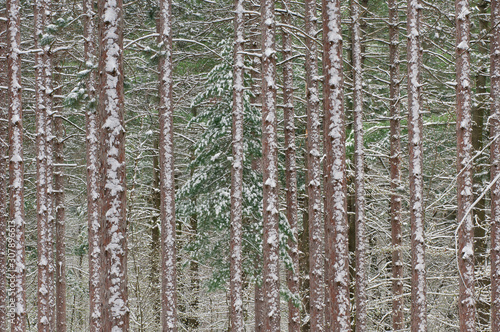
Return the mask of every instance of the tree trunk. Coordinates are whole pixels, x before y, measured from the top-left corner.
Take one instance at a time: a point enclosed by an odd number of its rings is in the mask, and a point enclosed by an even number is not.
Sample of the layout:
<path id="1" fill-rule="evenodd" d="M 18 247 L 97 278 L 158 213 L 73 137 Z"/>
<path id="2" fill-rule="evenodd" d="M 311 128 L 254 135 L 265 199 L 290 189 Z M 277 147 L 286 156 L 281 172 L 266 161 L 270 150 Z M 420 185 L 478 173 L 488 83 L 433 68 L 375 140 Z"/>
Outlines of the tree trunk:
<path id="1" fill-rule="evenodd" d="M 51 120 L 50 85 L 50 60 L 48 46 L 41 43 L 50 13 L 49 3 L 41 0 L 36 0 L 34 6 L 34 21 L 35 29 L 34 33 L 35 47 L 43 51 L 35 54 L 35 91 L 36 99 L 35 103 L 36 125 L 36 156 L 37 165 L 36 169 L 37 197 L 37 219 L 38 239 L 37 244 L 38 260 L 37 325 L 39 331 L 51 331 L 55 329 L 54 323 L 55 317 L 53 307 L 54 293 L 52 235 L 51 223 L 52 213 L 52 189 L 52 164 L 49 172 L 49 165 L 52 161 L 51 136 Z"/>
<path id="2" fill-rule="evenodd" d="M 388 0 L 389 13 L 390 55 L 390 114 L 391 118 L 390 129 L 390 143 L 391 147 L 390 158 L 391 188 L 391 201 L 390 205 L 391 221 L 391 234 L 393 250 L 392 255 L 392 321 L 394 330 L 402 330 L 404 327 L 404 304 L 403 300 L 404 290 L 403 278 L 404 278 L 403 270 L 402 241 L 402 226 L 401 213 L 402 205 L 401 196 L 399 192 L 401 185 L 401 125 L 400 104 L 399 100 L 400 96 L 400 71 L 399 40 L 399 23 L 398 4 L 396 0 Z"/>
<path id="3" fill-rule="evenodd" d="M 325 163 L 325 211 L 326 267 L 325 280 L 327 280 L 326 313 L 326 331 L 351 331 L 350 316 L 349 279 L 348 235 L 346 191 L 345 132 L 342 60 L 342 46 L 341 23 L 340 0 L 331 1 L 323 0 L 322 4 L 323 12 L 323 29 L 324 103 L 325 114 L 324 135 L 326 156 Z"/>
<path id="4" fill-rule="evenodd" d="M 100 129 L 102 125 L 101 117 L 96 107 L 97 95 L 96 91 L 97 81 L 95 66 L 97 50 L 96 45 L 97 40 L 95 22 L 95 0 L 83 0 L 84 18 L 84 56 L 87 68 L 89 72 L 86 82 L 86 88 L 88 97 L 86 107 L 86 150 L 87 172 L 87 211 L 89 254 L 89 332 L 98 332 L 102 330 L 102 306 L 104 297 L 102 283 L 102 266 L 103 262 L 101 257 L 102 243 L 101 207 L 102 181 L 100 170 L 102 161 L 101 158 L 102 148 L 100 140 Z"/>
<path id="5" fill-rule="evenodd" d="M 353 83 L 353 112 L 354 128 L 355 150 L 354 154 L 355 182 L 355 213 L 356 245 L 356 288 L 355 293 L 356 323 L 355 321 L 356 331 L 366 331 L 367 317 L 367 304 L 366 285 L 367 281 L 366 270 L 366 238 L 365 215 L 364 163 L 363 112 L 362 77 L 362 70 L 361 23 L 360 6 L 357 0 L 351 0 L 352 35 Z"/>
<path id="6" fill-rule="evenodd" d="M 155 152 L 153 156 L 153 187 L 151 195 L 154 214 L 151 219 L 151 243 L 150 248 L 151 252 L 150 261 L 150 275 L 149 279 L 151 291 L 153 297 L 152 301 L 152 305 L 154 321 L 158 327 L 161 322 L 161 300 L 159 294 L 161 293 L 159 284 L 160 280 L 159 276 L 160 274 L 159 266 L 160 256 L 160 231 L 159 218 L 161 206 L 160 180 L 159 161 L 159 140 L 156 136 L 153 144 Z"/>
<path id="7" fill-rule="evenodd" d="M 161 223 L 162 256 L 162 331 L 177 331 L 177 321 L 176 306 L 177 302 L 176 293 L 176 255 L 175 238 L 176 234 L 175 213 L 175 195 L 173 129 L 172 74 L 172 42 L 171 19 L 171 0 L 161 0 L 160 5 L 160 38 L 162 45 L 162 56 L 159 63 L 160 81 L 160 107 L 159 111 L 160 129 L 160 142 L 159 146 L 160 164 L 160 177 L 161 209 L 160 213 Z"/>
<path id="8" fill-rule="evenodd" d="M 310 251 L 309 248 L 309 231 L 308 200 L 307 191 L 304 197 L 301 210 L 303 211 L 302 220 L 302 232 L 299 238 L 299 253 L 300 251 L 299 262 L 300 290 L 302 303 L 301 304 L 302 308 L 301 317 L 301 332 L 310 332 L 310 284 L 309 273 L 310 269 L 309 264 L 310 263 L 309 256 Z M 304 148 L 304 163 L 305 161 L 304 170 L 304 182 L 308 183 L 309 179 L 308 172 L 308 163 L 307 152 Z"/>
<path id="9" fill-rule="evenodd" d="M 263 254 L 264 258 L 263 271 L 263 279 L 265 310 L 264 324 L 266 332 L 280 331 L 279 267 L 279 242 L 278 219 L 279 215 L 278 196 L 277 139 L 276 98 L 276 64 L 274 0 L 261 0 L 262 57 L 262 121 L 263 189 L 263 225 L 264 229 L 263 242 Z"/>
<path id="10" fill-rule="evenodd" d="M 0 126 L 0 331 L 7 331 L 7 324 L 8 320 L 7 313 L 8 294 L 7 289 L 7 236 L 7 183 L 7 177 L 6 173 L 7 169 L 8 127 L 5 123 Z M 7 59 L 8 54 L 7 47 L 7 33 L 4 33 L 0 41 L 0 73 L 0 85 L 4 86 L 8 86 L 7 71 L 8 70 Z M 2 89 L 0 92 L 0 121 L 8 124 L 8 114 L 7 91 Z M 7 14 L 5 11 L 0 18 L 0 31 L 4 32 L 7 31 Z"/>
<path id="11" fill-rule="evenodd" d="M 285 150 L 286 204 L 286 214 L 287 218 L 293 238 L 288 240 L 288 253 L 291 259 L 293 269 L 288 269 L 286 277 L 289 291 L 295 296 L 299 296 L 299 267 L 298 234 L 297 227 L 298 223 L 297 178 L 296 166 L 295 129 L 293 89 L 293 72 L 292 51 L 292 35 L 286 27 L 283 27 L 283 57 L 285 62 L 283 68 L 283 93 L 284 115 Z M 300 332 L 300 312 L 299 308 L 295 306 L 294 302 L 291 298 L 288 302 L 288 332 Z M 282 22 L 286 25 L 291 25 L 290 0 L 284 0 L 284 11 L 282 15 Z"/>
<path id="12" fill-rule="evenodd" d="M 243 0 L 234 0 L 234 7 L 235 11 L 234 24 L 233 77 L 232 142 L 232 153 L 233 159 L 231 173 L 231 218 L 230 273 L 230 296 L 231 308 L 230 313 L 231 331 L 235 331 L 239 332 L 244 330 L 243 310 L 242 287 L 242 232 L 243 168 L 243 159 L 244 155 L 243 146 L 243 136 L 244 94 L 244 53 L 243 55 L 245 38 L 244 33 L 244 11 Z"/>
<path id="13" fill-rule="evenodd" d="M 469 5 L 468 0 L 455 0 L 456 14 L 456 50 L 457 62 L 456 66 L 457 122 L 457 188 L 458 204 L 457 211 L 458 233 L 458 246 L 459 286 L 459 318 L 461 331 L 475 331 L 475 302 L 474 279 L 474 226 L 471 208 L 473 201 L 472 172 L 472 144 L 471 135 L 472 131 L 471 106 L 470 54 L 469 49 L 470 34 Z"/>
<path id="14" fill-rule="evenodd" d="M 25 271 L 25 223 L 23 187 L 24 183 L 23 144 L 22 109 L 21 90 L 20 25 L 19 0 L 7 0 L 9 53 L 8 60 L 8 78 L 9 84 L 8 88 L 9 102 L 9 176 L 10 198 L 10 219 L 7 226 L 9 234 L 8 247 L 13 253 L 14 259 L 8 261 L 8 270 L 11 274 L 10 287 L 11 293 L 10 303 L 16 308 L 11 324 L 11 332 L 24 332 L 26 328 L 26 287 L 25 282 L 26 278 Z"/>
<path id="15" fill-rule="evenodd" d="M 127 331 L 129 326 L 129 317 L 127 281 L 126 188 L 125 153 L 124 104 L 123 99 L 123 5 L 121 0 L 99 0 L 100 44 L 100 51 L 99 72 L 100 76 L 99 89 L 99 111 L 102 117 L 103 166 L 101 174 L 103 174 L 102 203 L 104 265 L 104 297 L 102 323 L 105 331 L 117 330 L 122 331 Z"/>
<path id="16" fill-rule="evenodd" d="M 491 131 L 490 136 L 493 141 L 490 149 L 491 159 L 491 181 L 496 181 L 491 190 L 491 331 L 500 331 L 500 182 L 497 177 L 500 177 L 500 0 L 491 0 L 491 25 L 493 28 L 491 34 L 491 65 L 490 69 L 491 81 Z"/>
<path id="17" fill-rule="evenodd" d="M 487 180 L 485 175 L 486 171 L 485 162 L 485 155 L 480 155 L 474 166 L 473 184 L 474 192 L 474 196 L 473 201 L 479 200 L 476 204 L 473 211 L 475 245 L 474 254 L 475 266 L 478 273 L 477 281 L 478 289 L 486 289 L 490 283 L 490 279 L 486 272 L 488 259 L 488 240 L 487 231 L 488 227 L 486 220 L 485 196 L 479 197 L 484 189 L 483 185 Z M 489 50 L 487 45 L 488 39 L 478 40 L 478 50 L 480 57 L 479 70 L 475 79 L 475 83 L 476 87 L 475 92 L 476 101 L 472 106 L 472 131 L 471 136 L 473 151 L 473 156 L 483 149 L 483 141 L 484 119 L 488 112 L 488 107 L 489 95 L 487 91 L 487 84 L 488 74 L 486 60 L 489 54 Z M 477 302 L 477 314 L 478 322 L 482 328 L 488 326 L 490 318 L 490 304 L 486 297 L 478 297 Z M 489 26 L 488 13 L 489 1 L 481 0 L 477 5 L 479 12 L 479 31 L 489 31 Z"/>
<path id="18" fill-rule="evenodd" d="M 408 106 L 409 112 L 408 117 L 409 163 L 410 189 L 410 203 L 412 282 L 411 292 L 412 306 L 411 310 L 412 332 L 427 331 L 426 304 L 426 281 L 425 258 L 423 180 L 423 149 L 422 145 L 423 133 L 423 125 L 421 111 L 421 96 L 422 88 L 420 83 L 421 69 L 420 35 L 420 17 L 421 5 L 419 0 L 409 0 L 407 7 L 407 21 L 408 41 L 407 45 L 408 63 Z"/>
<path id="19" fill-rule="evenodd" d="M 311 331 L 323 331 L 324 323 L 324 298 L 325 294 L 324 275 L 324 228 L 322 212 L 322 205 L 321 182 L 322 178 L 321 163 L 320 129 L 321 125 L 320 112 L 320 103 L 318 87 L 317 44 L 315 39 L 317 32 L 316 0 L 305 0 L 306 63 L 305 61 L 306 74 L 307 124 L 307 136 L 308 180 L 306 184 L 308 193 L 309 258 L 310 312 L 310 325 Z"/>
<path id="20" fill-rule="evenodd" d="M 56 278 L 56 332 L 65 332 L 67 327 L 66 318 L 66 267 L 65 244 L 65 221 L 64 182 L 64 173 L 62 164 L 64 164 L 64 135 L 65 133 L 61 116 L 54 117 L 55 132 L 56 140 L 54 144 L 55 162 L 57 166 L 54 167 L 54 188 L 56 236 L 56 272 L 55 270 Z"/>

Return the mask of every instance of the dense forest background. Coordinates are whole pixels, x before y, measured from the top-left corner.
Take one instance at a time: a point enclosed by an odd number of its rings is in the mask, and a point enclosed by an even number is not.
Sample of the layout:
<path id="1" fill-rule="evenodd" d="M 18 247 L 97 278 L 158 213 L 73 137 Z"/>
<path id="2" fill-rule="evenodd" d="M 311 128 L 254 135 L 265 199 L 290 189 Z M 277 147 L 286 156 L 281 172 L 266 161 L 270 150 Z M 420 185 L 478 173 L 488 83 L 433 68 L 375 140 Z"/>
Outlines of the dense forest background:
<path id="1" fill-rule="evenodd" d="M 178 312 L 179 331 L 220 331 L 229 329 L 229 269 L 232 101 L 233 83 L 233 2 L 224 0 L 183 0 L 172 2 L 173 62 L 173 101 L 174 113 Z M 428 329 L 432 331 L 458 331 L 457 200 L 455 6 L 452 0 L 421 1 L 422 83 L 425 227 Z M 126 146 L 128 250 L 128 295 L 131 331 L 160 331 L 160 281 L 158 113 L 158 3 L 152 0 L 125 0 L 124 5 L 124 89 Z M 308 37 L 304 27 L 304 2 L 292 0 L 288 7 L 276 0 L 277 94 L 281 288 L 281 331 L 287 330 L 289 299 L 300 309 L 302 331 L 308 330 L 309 265 L 308 261 L 307 126 L 306 74 L 305 67 L 306 39 L 311 38 L 319 45 L 318 67 L 322 68 L 321 43 L 321 7 L 318 2 L 318 34 Z M 63 160 L 66 234 L 67 326 L 69 331 L 88 331 L 89 299 L 85 110 L 89 101 L 85 83 L 91 69 L 85 62 L 83 43 L 83 18 L 86 14 L 80 1 L 53 1 L 50 22 L 43 35 L 51 50 L 53 65 L 53 108 L 64 129 L 55 134 L 64 145 Z M 391 194 L 390 161 L 390 76 L 388 6 L 386 1 L 362 0 L 360 18 L 362 58 L 363 127 L 364 131 L 367 257 L 367 326 L 370 331 L 392 330 L 392 258 L 390 202 Z M 254 330 L 262 283 L 262 138 L 260 87 L 260 2 L 244 1 L 245 17 L 243 244 L 243 315 L 246 330 Z M 472 0 L 470 5 L 471 34 L 472 132 L 474 175 L 474 245 L 478 331 L 489 331 L 490 317 L 490 197 L 484 192 L 490 181 L 489 133 L 490 85 L 490 0 Z M 36 142 L 35 97 L 33 2 L 21 0 L 21 25 L 26 231 L 27 329 L 34 332 L 37 327 L 37 293 Z M 298 244 L 300 292 L 296 295 L 288 290 L 285 277 L 292 261 L 286 249 L 293 238 L 286 216 L 283 68 L 287 62 L 292 62 L 295 121 L 299 220 L 296 240 Z M 396 189 L 401 198 L 403 237 L 402 242 L 405 331 L 410 328 L 410 244 L 407 109 L 406 1 L 398 4 L 401 83 L 400 107 L 402 160 L 401 182 Z M 341 1 L 344 73 L 349 240 L 351 295 L 354 302 L 354 189 L 353 71 L 351 10 L 349 1 Z M 1 127 L 7 126 L 6 70 L 0 70 Z M 6 49 L 6 2 L 0 0 L 2 50 Z M 282 40 L 284 30 L 292 36 L 291 59 L 284 62 Z M 289 24 L 280 23 L 286 13 L 291 14 Z"/>

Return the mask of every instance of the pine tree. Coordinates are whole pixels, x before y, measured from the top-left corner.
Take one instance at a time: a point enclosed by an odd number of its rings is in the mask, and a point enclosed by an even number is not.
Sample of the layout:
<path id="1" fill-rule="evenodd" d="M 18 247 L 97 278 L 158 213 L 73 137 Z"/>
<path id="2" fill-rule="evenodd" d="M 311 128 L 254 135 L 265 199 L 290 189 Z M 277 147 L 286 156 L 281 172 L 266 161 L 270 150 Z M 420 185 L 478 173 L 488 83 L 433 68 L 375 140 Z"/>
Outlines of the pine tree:
<path id="1" fill-rule="evenodd" d="M 233 105 L 232 114 L 233 118 L 232 127 L 232 157 L 233 155 L 231 174 L 231 206 L 230 267 L 231 319 L 231 331 L 239 332 L 244 330 L 242 292 L 242 232 L 243 166 L 243 159 L 244 155 L 243 146 L 244 79 L 244 42 L 244 8 L 242 0 L 237 0 L 234 4 L 235 8 L 234 27 L 233 82 Z"/>
<path id="2" fill-rule="evenodd" d="M 162 254 L 162 331 L 177 331 L 176 284 L 176 257 L 175 236 L 176 232 L 175 215 L 174 167 L 173 134 L 172 69 L 172 42 L 171 19 L 171 0 L 161 0 L 160 5 L 160 35 L 162 56 L 159 63 L 160 81 L 160 106 L 159 110 L 160 132 L 159 140 L 161 205 L 160 206 Z"/>
<path id="3" fill-rule="evenodd" d="M 117 331 L 127 331 L 129 326 L 128 292 L 127 285 L 127 234 L 126 211 L 125 146 L 123 79 L 123 4 L 121 0 L 99 0 L 99 34 L 100 50 L 99 73 L 100 77 L 98 109 L 102 117 L 102 127 L 101 131 L 103 147 L 102 153 L 103 157 L 102 173 L 103 177 L 102 198 L 103 242 L 102 246 L 104 258 L 103 268 L 104 280 L 103 284 L 104 288 L 103 310 L 102 321 L 104 330 Z"/>
<path id="4" fill-rule="evenodd" d="M 324 127 L 324 147 L 326 152 L 325 165 L 325 233 L 325 250 L 326 264 L 325 279 L 327 284 L 326 307 L 326 331 L 350 331 L 349 267 L 346 186 L 345 133 L 343 83 L 342 45 L 340 0 L 323 0 L 322 4 L 323 12 L 323 48 L 324 96 L 325 122 Z"/>
<path id="5" fill-rule="evenodd" d="M 11 324 L 11 331 L 16 332 L 24 332 L 26 328 L 26 298 L 25 233 L 24 193 L 23 132 L 21 90 L 21 65 L 20 48 L 21 40 L 20 35 L 20 5 L 18 0 L 7 0 L 8 24 L 8 66 L 9 126 L 9 179 L 10 201 L 10 215 L 8 225 L 9 238 L 13 245 L 9 245 L 9 251 L 12 250 L 14 258 L 13 262 L 9 262 L 8 269 L 11 274 L 11 282 L 10 286 L 11 292 L 11 301 L 16 309 Z"/>
<path id="6" fill-rule="evenodd" d="M 422 7 L 419 0 L 409 0 L 407 7 L 407 22 L 408 40 L 407 47 L 408 63 L 407 67 L 408 73 L 408 113 L 409 168 L 410 182 L 410 206 L 411 240 L 412 289 L 411 293 L 412 307 L 411 312 L 412 332 L 427 331 L 426 302 L 426 279 L 425 256 L 424 227 L 423 174 L 423 149 L 422 145 L 423 135 L 423 123 L 421 111 L 421 100 L 422 86 L 420 82 L 421 78 L 421 71 L 422 55 L 420 49 L 420 20 Z"/>
<path id="7" fill-rule="evenodd" d="M 495 181 L 491 189 L 491 330 L 496 331 L 500 330 L 500 184 L 499 180 L 500 176 L 500 166 L 499 162 L 500 158 L 500 2 L 497 0 L 491 0 L 491 25 L 493 29 L 491 33 L 491 65 L 490 69 L 491 83 L 491 104 L 490 125 L 491 131 L 490 135 L 492 142 L 490 150 L 491 158 L 491 182 Z"/>
<path id="8" fill-rule="evenodd" d="M 392 256 L 392 294 L 393 298 L 392 305 L 392 325 L 394 330 L 400 330 L 404 328 L 404 307 L 403 296 L 404 292 L 403 285 L 403 268 L 402 243 L 402 218 L 401 213 L 402 207 L 401 196 L 398 192 L 401 187 L 401 147 L 400 100 L 400 73 L 399 40 L 399 24 L 398 5 L 396 0 L 388 0 L 389 16 L 389 27 L 390 41 L 389 45 L 390 57 L 390 114 L 391 118 L 390 129 L 390 162 L 391 184 L 391 199 L 390 203 L 391 219 L 391 236 L 393 249 Z"/>
<path id="9" fill-rule="evenodd" d="M 87 97 L 85 108 L 86 126 L 86 150 L 87 172 L 87 212 L 88 234 L 89 282 L 89 330 L 93 332 L 102 331 L 102 305 L 104 297 L 102 281 L 102 266 L 103 262 L 101 257 L 102 249 L 102 235 L 101 214 L 102 192 L 101 183 L 102 179 L 100 171 L 101 167 L 101 157 L 100 128 L 102 124 L 97 107 L 97 75 L 96 71 L 97 65 L 96 61 L 97 49 L 97 30 L 95 24 L 95 10 L 96 4 L 94 0 L 85 0 L 83 4 L 84 14 L 84 56 L 85 64 L 88 75 L 85 82 Z"/>

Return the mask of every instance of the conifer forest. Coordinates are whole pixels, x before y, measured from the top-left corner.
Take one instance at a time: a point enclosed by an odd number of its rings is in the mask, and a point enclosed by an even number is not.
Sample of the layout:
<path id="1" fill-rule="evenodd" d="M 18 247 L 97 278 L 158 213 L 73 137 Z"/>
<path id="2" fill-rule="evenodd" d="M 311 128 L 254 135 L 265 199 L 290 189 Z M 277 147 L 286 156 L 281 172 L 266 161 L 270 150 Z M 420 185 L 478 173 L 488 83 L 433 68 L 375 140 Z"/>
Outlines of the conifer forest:
<path id="1" fill-rule="evenodd" d="M 253 331 L 261 332 L 476 331 L 500 332 L 500 0 L 0 0 L 0 332 Z"/>

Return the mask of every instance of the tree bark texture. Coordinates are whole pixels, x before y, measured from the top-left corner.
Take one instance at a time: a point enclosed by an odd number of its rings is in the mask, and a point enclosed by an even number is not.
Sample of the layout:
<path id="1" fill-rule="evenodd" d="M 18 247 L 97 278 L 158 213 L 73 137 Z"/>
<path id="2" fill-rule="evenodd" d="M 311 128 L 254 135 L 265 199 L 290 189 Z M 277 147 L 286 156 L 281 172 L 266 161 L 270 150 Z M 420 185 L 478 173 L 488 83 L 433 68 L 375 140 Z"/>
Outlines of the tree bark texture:
<path id="1" fill-rule="evenodd" d="M 360 5 L 357 0 L 351 0 L 352 37 L 353 81 L 353 111 L 354 129 L 355 149 L 354 153 L 355 183 L 355 218 L 356 240 L 356 284 L 355 297 L 356 319 L 355 325 L 358 332 L 366 331 L 367 325 L 367 297 L 366 293 L 367 275 L 366 248 L 365 203 L 364 147 L 363 112 L 362 75 L 362 57 L 361 32 L 361 24 Z"/>
<path id="2" fill-rule="evenodd" d="M 35 54 L 35 93 L 36 135 L 37 189 L 37 219 L 38 239 L 37 244 L 38 260 L 37 325 L 39 331 L 50 331 L 54 330 L 55 313 L 53 299 L 54 293 L 53 244 L 53 233 L 51 228 L 52 206 L 52 194 L 50 186 L 52 186 L 51 172 L 49 172 L 49 164 L 52 160 L 52 149 L 48 147 L 51 143 L 51 131 L 49 117 L 51 118 L 50 87 L 50 59 L 47 46 L 43 44 L 44 31 L 50 16 L 50 2 L 43 0 L 37 0 L 34 4 L 34 21 L 35 29 L 34 33 L 35 47 L 43 51 Z"/>
<path id="3" fill-rule="evenodd" d="M 7 289 L 7 222 L 8 218 L 7 213 L 7 188 L 8 184 L 7 171 L 7 162 L 8 158 L 7 154 L 8 146 L 8 125 L 2 125 L 0 128 L 0 331 L 7 331 L 7 324 L 8 320 L 7 313 L 8 294 Z M 7 45 L 8 41 L 7 36 L 7 12 L 2 12 L 0 23 L 0 31 L 4 32 L 0 40 L 0 72 L 0 85 L 4 86 L 8 86 L 7 72 L 8 68 L 7 61 L 8 54 Z M 7 91 L 2 89 L 0 92 L 0 121 L 4 121 L 8 122 L 8 112 Z"/>
<path id="4" fill-rule="evenodd" d="M 420 31 L 420 17 L 421 5 L 419 0 L 409 0 L 407 7 L 407 22 L 408 40 L 407 44 L 408 64 L 408 129 L 409 153 L 410 200 L 411 244 L 412 288 L 411 294 L 412 304 L 411 312 L 412 332 L 427 331 L 426 298 L 426 281 L 425 258 L 423 180 L 422 172 L 423 164 L 423 149 L 422 145 L 423 135 L 423 124 L 421 112 L 421 100 L 422 86 L 420 82 L 421 70 Z"/>
<path id="5" fill-rule="evenodd" d="M 230 272 L 230 313 L 231 331 L 239 332 L 244 330 L 242 287 L 242 233 L 243 169 L 243 159 L 244 155 L 243 138 L 244 94 L 244 49 L 245 36 L 244 35 L 244 11 L 243 0 L 234 0 L 234 7 L 235 12 L 234 23 L 234 39 L 233 62 L 233 95 L 232 124 L 232 153 L 233 159 L 231 173 L 231 199 Z"/>
<path id="6" fill-rule="evenodd" d="M 404 288 L 403 280 L 404 276 L 403 271 L 402 240 L 402 226 L 401 213 L 402 205 L 401 196 L 399 192 L 401 185 L 401 125 L 400 104 L 399 100 L 400 96 L 400 66 L 399 43 L 399 25 L 398 4 L 396 0 L 388 0 L 389 13 L 390 59 L 390 114 L 391 118 L 390 129 L 390 143 L 391 147 L 390 158 L 391 188 L 391 201 L 390 205 L 391 229 L 391 234 L 393 250 L 392 255 L 392 294 L 393 298 L 392 305 L 392 314 L 393 328 L 395 331 L 404 329 L 404 304 L 403 300 Z"/>
<path id="7" fill-rule="evenodd" d="M 325 331 L 351 331 L 350 316 L 348 235 L 346 190 L 345 129 L 343 84 L 341 18 L 340 0 L 323 0 L 322 4 L 323 12 L 323 46 L 324 100 L 325 119 L 324 126 L 324 147 L 326 152 L 325 165 L 325 192 L 326 196 L 325 205 L 325 237 L 326 269 L 325 278 L 327 285 L 326 301 L 327 305 Z"/>
<path id="8" fill-rule="evenodd" d="M 263 278 L 265 314 L 264 321 L 265 331 L 272 332 L 280 331 L 279 266 L 279 260 L 278 197 L 277 136 L 276 101 L 276 61 L 274 0 L 261 0 L 262 57 L 262 133 L 263 177 L 263 225 L 264 229 L 263 242 Z"/>
<path id="9" fill-rule="evenodd" d="M 321 166 L 321 134 L 320 103 L 318 87 L 317 43 L 315 39 L 317 32 L 316 0 L 305 0 L 306 59 L 305 63 L 307 87 L 306 91 L 307 107 L 307 134 L 308 182 L 306 183 L 308 194 L 309 238 L 309 260 L 310 310 L 310 331 L 323 331 L 324 323 L 324 299 L 325 295 L 324 274 L 324 226 L 322 212 L 322 205 L 323 201 L 321 190 L 322 171 Z"/>
<path id="10" fill-rule="evenodd" d="M 493 28 L 491 34 L 491 65 L 490 69 L 491 81 L 491 109 L 490 120 L 491 118 L 490 136 L 493 141 L 490 149 L 491 159 L 491 181 L 497 180 L 491 189 L 491 331 L 500 331 L 500 182 L 497 177 L 500 177 L 500 0 L 491 0 L 491 25 Z"/>
<path id="11" fill-rule="evenodd" d="M 67 328 L 66 315 L 66 270 L 65 223 L 66 219 L 65 214 L 64 189 L 64 173 L 63 169 L 64 159 L 64 137 L 65 133 L 63 124 L 63 120 L 61 116 L 56 116 L 54 120 L 55 139 L 54 146 L 55 161 L 56 165 L 54 168 L 54 192 L 55 214 L 55 236 L 56 250 L 55 273 L 56 301 L 55 305 L 56 313 L 56 332 L 65 332 Z"/>
<path id="12" fill-rule="evenodd" d="M 171 19 L 171 0 L 161 0 L 160 5 L 160 38 L 162 47 L 159 65 L 160 79 L 160 101 L 159 118 L 160 134 L 159 141 L 161 208 L 160 213 L 161 224 L 162 258 L 162 331 L 177 331 L 176 264 L 176 256 L 175 237 L 176 233 L 175 210 L 174 160 L 173 131 L 173 113 L 172 90 L 173 81 L 172 74 L 172 42 Z"/>
<path id="13" fill-rule="evenodd" d="M 287 205 L 286 214 L 287 218 L 293 238 L 288 240 L 288 253 L 291 259 L 293 269 L 288 269 L 286 277 L 288 289 L 295 296 L 299 296 L 299 262 L 298 239 L 298 198 L 296 161 L 295 130 L 293 83 L 292 40 L 292 35 L 286 27 L 282 27 L 283 35 L 282 39 L 283 47 L 283 57 L 285 62 L 283 66 L 283 93 L 284 115 L 285 156 L 286 207 Z M 288 302 L 288 332 L 300 332 L 300 312 L 299 308 L 295 306 L 294 302 L 291 298 Z M 291 25 L 290 0 L 284 0 L 284 11 L 282 15 L 282 22 L 286 25 Z"/>
<path id="14" fill-rule="evenodd" d="M 89 254 L 89 328 L 90 332 L 97 332 L 102 330 L 102 306 L 104 297 L 102 283 L 102 244 L 101 205 L 102 191 L 101 184 L 102 180 L 100 171 L 101 165 L 101 154 L 100 129 L 102 125 L 100 114 L 97 110 L 97 94 L 96 90 L 97 82 L 96 70 L 97 40 L 97 32 L 95 24 L 95 12 L 96 4 L 94 0 L 83 0 L 83 6 L 85 15 L 84 16 L 84 55 L 86 67 L 89 72 L 86 82 L 86 88 L 88 97 L 85 110 L 86 116 L 86 150 L 87 172 L 87 211 Z"/>
<path id="15" fill-rule="evenodd" d="M 24 332 L 26 328 L 26 311 L 25 238 L 25 222 L 23 189 L 24 183 L 23 140 L 21 88 L 20 25 L 19 0 L 7 0 L 8 24 L 8 72 L 9 126 L 9 169 L 10 211 L 9 220 L 7 225 L 9 234 L 8 243 L 9 251 L 13 252 L 14 259 L 8 261 L 8 270 L 11 274 L 10 287 L 11 292 L 10 299 L 16 309 L 11 324 L 11 332 Z"/>
<path id="16" fill-rule="evenodd" d="M 123 96 L 123 6 L 122 0 L 99 0 L 99 32 L 100 50 L 99 73 L 100 77 L 99 88 L 99 111 L 102 117 L 102 125 L 101 129 L 103 148 L 102 154 L 103 158 L 102 171 L 103 180 L 102 197 L 103 241 L 104 269 L 104 296 L 102 322 L 104 331 L 127 331 L 129 326 L 129 319 L 127 277 L 126 192 L 124 107 Z"/>
<path id="17" fill-rule="evenodd" d="M 475 302 L 474 279 L 474 226 L 471 208 L 473 201 L 472 172 L 472 143 L 471 92 L 469 43 L 470 39 L 469 0 L 455 0 L 456 16 L 456 54 L 457 58 L 456 73 L 457 137 L 457 192 L 458 206 L 457 211 L 458 235 L 459 296 L 459 318 L 461 331 L 475 331 Z"/>

